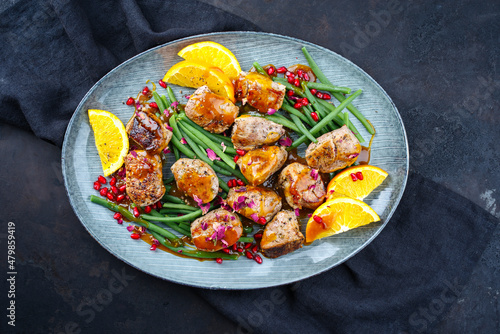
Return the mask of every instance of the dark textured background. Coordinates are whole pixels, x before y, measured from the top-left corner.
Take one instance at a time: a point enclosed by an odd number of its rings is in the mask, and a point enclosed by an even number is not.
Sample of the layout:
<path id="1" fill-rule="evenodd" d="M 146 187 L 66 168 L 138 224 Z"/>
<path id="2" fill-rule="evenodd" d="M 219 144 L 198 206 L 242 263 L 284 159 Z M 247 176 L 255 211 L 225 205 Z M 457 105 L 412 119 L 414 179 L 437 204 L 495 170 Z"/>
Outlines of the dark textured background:
<path id="1" fill-rule="evenodd" d="M 500 41 L 500 3 L 496 1 L 456 1 L 445 4 L 434 1 L 421 4 L 416 2 L 350 1 L 257 1 L 203 0 L 207 3 L 247 19 L 266 31 L 300 38 L 324 46 L 346 57 L 362 68 L 378 82 L 394 100 L 407 127 L 411 169 L 443 185 L 476 203 L 494 215 L 500 218 L 499 143 L 500 76 L 497 71 Z M 12 221 L 16 223 L 18 273 L 16 298 L 18 331 L 28 333 L 69 333 L 80 328 L 82 333 L 139 332 L 235 332 L 237 324 L 212 310 L 207 303 L 189 288 L 145 275 L 116 259 L 91 238 L 76 218 L 67 199 L 61 173 L 60 148 L 10 125 L 0 124 L 0 134 L 2 222 Z M 457 333 L 479 332 L 492 334 L 500 331 L 500 306 L 498 300 L 500 288 L 500 233 L 497 229 L 468 283 L 440 323 L 434 324 L 438 332 Z M 103 294 L 115 276 L 129 275 L 123 290 L 110 295 Z M 389 8 L 395 3 L 393 13 L 378 23 L 376 15 Z M 4 250 L 6 234 L 4 228 L 0 233 L 0 245 Z M 6 325 L 1 321 L 2 333 Z"/>

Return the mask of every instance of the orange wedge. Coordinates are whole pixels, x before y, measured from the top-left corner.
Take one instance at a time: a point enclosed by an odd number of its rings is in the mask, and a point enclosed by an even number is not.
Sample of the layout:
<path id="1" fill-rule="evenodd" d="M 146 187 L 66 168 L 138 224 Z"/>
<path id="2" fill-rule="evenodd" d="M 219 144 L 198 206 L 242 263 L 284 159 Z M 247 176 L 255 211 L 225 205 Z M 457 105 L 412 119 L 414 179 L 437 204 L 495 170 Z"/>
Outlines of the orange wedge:
<path id="1" fill-rule="evenodd" d="M 234 103 L 235 101 L 233 84 L 226 74 L 223 71 L 217 67 L 212 67 L 205 64 L 193 61 L 186 60 L 178 63 L 170 68 L 164 77 L 163 81 L 181 86 L 187 87 L 198 88 L 204 85 L 207 85 L 211 91 L 218 95 L 224 96 Z"/>
<path id="2" fill-rule="evenodd" d="M 381 220 L 376 212 L 369 206 L 363 202 L 352 198 L 340 196 L 324 203 L 317 208 L 307 223 L 306 232 L 306 242 L 311 242 L 315 240 L 344 232 L 374 222 Z"/>
<path id="3" fill-rule="evenodd" d="M 195 43 L 188 46 L 179 51 L 178 55 L 186 60 L 201 62 L 220 68 L 231 80 L 235 79 L 241 71 L 240 65 L 233 53 L 228 49 L 222 45 L 211 41 L 207 41 L 203 42 Z"/>
<path id="4" fill-rule="evenodd" d="M 369 165 L 360 165 L 347 168 L 335 176 L 329 183 L 327 189 L 327 200 L 330 199 L 330 195 L 335 192 L 346 195 L 355 199 L 362 200 L 367 196 L 384 181 L 388 174 L 387 172 L 377 167 Z M 356 176 L 353 179 L 352 173 Z M 352 180 L 356 179 L 356 181 Z"/>
<path id="5" fill-rule="evenodd" d="M 124 162 L 124 158 L 127 154 L 129 149 L 129 140 L 124 126 L 120 119 L 111 113 L 103 110 L 90 109 L 88 110 L 89 120 L 94 133 L 95 142 L 101 162 L 104 174 L 104 176 L 108 176 L 120 168 Z"/>

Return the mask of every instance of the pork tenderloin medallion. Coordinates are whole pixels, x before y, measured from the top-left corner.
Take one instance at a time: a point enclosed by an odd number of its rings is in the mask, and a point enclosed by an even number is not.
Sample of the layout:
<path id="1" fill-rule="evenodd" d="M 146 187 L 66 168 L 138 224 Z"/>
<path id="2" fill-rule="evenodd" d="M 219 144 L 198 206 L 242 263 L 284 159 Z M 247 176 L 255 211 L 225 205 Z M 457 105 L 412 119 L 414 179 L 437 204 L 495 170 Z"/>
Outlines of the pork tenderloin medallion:
<path id="1" fill-rule="evenodd" d="M 272 190 L 261 187 L 248 186 L 232 187 L 229 192 L 226 200 L 229 206 L 237 212 L 245 217 L 256 221 L 262 217 L 268 222 L 281 210 L 282 204 L 282 199 L 277 193 Z"/>
<path id="2" fill-rule="evenodd" d="M 359 141 L 350 130 L 345 125 L 338 129 L 327 133 L 317 138 L 317 143 L 311 143 L 306 150 L 306 159 L 307 163 L 310 167 L 318 169 L 321 173 L 330 173 L 352 165 L 357 159 L 361 150 L 361 146 Z"/>
<path id="3" fill-rule="evenodd" d="M 181 158 L 174 163 L 171 167 L 171 170 L 177 183 L 177 187 L 187 195 L 197 201 L 201 200 L 203 203 L 207 203 L 213 200 L 217 195 L 219 187 L 219 182 L 216 173 L 208 164 L 201 160 L 193 159 Z"/>
<path id="4" fill-rule="evenodd" d="M 285 130 L 283 126 L 274 122 L 268 120 L 264 118 L 251 116 L 239 116 L 233 125 L 231 139 L 235 149 L 240 149 L 248 151 L 261 146 L 275 143 L 285 134 Z"/>
<path id="5" fill-rule="evenodd" d="M 307 208 L 314 209 L 323 203 L 326 195 L 325 187 L 323 182 L 317 171 L 305 165 L 295 162 L 285 167 L 280 173 L 277 185 L 283 189 L 286 201 L 292 208 L 297 209 Z"/>
<path id="6" fill-rule="evenodd" d="M 212 252 L 229 247 L 236 243 L 241 236 L 243 231 L 243 227 L 241 222 L 237 215 L 224 209 L 216 209 L 197 219 L 191 224 L 191 228 L 192 240 L 195 246 L 200 250 Z"/>
<path id="7" fill-rule="evenodd" d="M 248 181 L 250 185 L 256 186 L 265 182 L 270 176 L 281 168 L 287 160 L 288 154 L 285 148 L 281 146 L 266 146 L 249 151 L 243 156 L 238 159 L 237 163 L 242 173 Z"/>
<path id="8" fill-rule="evenodd" d="M 232 103 L 229 99 L 211 92 L 208 86 L 202 86 L 193 93 L 189 99 L 185 107 L 186 116 L 194 122 L 208 131 L 214 133 L 221 133 L 228 129 L 234 122 L 239 113 L 239 108 Z"/>
<path id="9" fill-rule="evenodd" d="M 150 112 L 141 111 L 137 111 L 128 122 L 126 126 L 126 130 L 130 139 L 142 149 L 154 154 L 159 153 L 168 145 L 172 137 L 172 133 L 168 128 L 157 116 Z"/>
<path id="10" fill-rule="evenodd" d="M 262 113 L 267 113 L 269 109 L 277 110 L 281 108 L 286 90 L 285 86 L 272 80 L 268 77 L 260 74 L 257 72 L 240 72 L 239 77 L 234 81 L 236 99 L 244 104 L 247 103 Z"/>
<path id="11" fill-rule="evenodd" d="M 263 253 L 266 257 L 273 258 L 279 257 L 294 251 L 302 247 L 302 244 L 304 240 L 304 236 L 300 231 L 300 227 L 298 221 L 293 211 L 283 210 L 278 213 L 266 226 L 261 240 L 260 247 Z"/>
<path id="12" fill-rule="evenodd" d="M 162 178 L 162 162 L 160 156 L 157 154 L 151 154 L 143 150 L 131 150 L 125 158 L 126 180 L 126 193 L 132 202 L 141 207 L 153 204 L 160 200 L 165 193 L 165 189 Z"/>

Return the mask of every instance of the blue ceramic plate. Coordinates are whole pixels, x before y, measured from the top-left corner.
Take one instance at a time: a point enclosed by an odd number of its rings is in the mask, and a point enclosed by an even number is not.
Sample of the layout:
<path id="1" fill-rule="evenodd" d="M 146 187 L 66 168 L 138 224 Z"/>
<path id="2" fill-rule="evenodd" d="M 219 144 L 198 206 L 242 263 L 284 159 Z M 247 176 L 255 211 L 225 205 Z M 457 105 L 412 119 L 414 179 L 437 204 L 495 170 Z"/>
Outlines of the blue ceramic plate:
<path id="1" fill-rule="evenodd" d="M 401 118 L 392 100 L 378 84 L 360 68 L 334 52 L 313 44 L 293 38 L 273 34 L 249 32 L 229 32 L 200 35 L 175 41 L 144 52 L 116 67 L 92 87 L 78 106 L 67 128 L 62 153 L 62 164 L 66 188 L 74 211 L 86 229 L 103 247 L 128 264 L 152 275 L 171 281 L 192 286 L 219 289 L 246 289 L 270 287 L 298 281 L 327 270 L 343 262 L 358 252 L 374 239 L 388 223 L 400 200 L 406 184 L 409 163 L 407 138 Z M 362 95 L 355 100 L 355 105 L 373 124 L 377 131 L 373 144 L 370 164 L 380 167 L 389 173 L 389 178 L 365 200 L 379 215 L 382 221 L 335 236 L 319 240 L 292 253 L 277 259 L 264 259 L 262 265 L 242 257 L 237 261 L 225 261 L 221 266 L 214 261 L 200 261 L 178 257 L 163 251 L 150 251 L 148 245 L 143 242 L 132 240 L 124 225 L 117 225 L 109 210 L 90 202 L 89 196 L 96 193 L 91 186 L 102 171 L 87 113 L 87 109 L 102 109 L 115 113 L 125 124 L 131 116 L 131 108 L 124 104 L 127 98 L 140 91 L 148 79 L 157 82 L 171 66 L 182 60 L 176 53 L 189 44 L 207 40 L 215 41 L 229 48 L 236 56 L 244 70 L 251 68 L 253 62 L 288 66 L 299 63 L 307 64 L 300 47 L 305 46 L 329 79 L 335 84 L 363 90 Z M 191 93 L 192 89 L 172 86 L 178 97 Z M 353 117 L 350 117 L 367 141 L 370 137 L 361 124 Z M 170 175 L 169 167 L 173 162 L 173 157 L 170 153 L 168 163 L 164 165 L 165 177 Z M 305 230 L 305 221 L 301 229 Z"/>

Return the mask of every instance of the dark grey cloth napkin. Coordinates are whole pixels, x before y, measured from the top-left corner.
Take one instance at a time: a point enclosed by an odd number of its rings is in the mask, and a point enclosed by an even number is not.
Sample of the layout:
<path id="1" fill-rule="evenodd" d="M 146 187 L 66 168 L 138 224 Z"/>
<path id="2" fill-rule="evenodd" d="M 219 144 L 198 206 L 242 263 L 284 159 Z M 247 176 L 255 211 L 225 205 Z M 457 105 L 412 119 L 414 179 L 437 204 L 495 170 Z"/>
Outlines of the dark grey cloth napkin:
<path id="1" fill-rule="evenodd" d="M 489 239 L 496 222 L 494 218 L 471 202 L 416 174 L 411 174 L 401 203 L 390 223 L 372 243 L 349 261 L 327 272 L 292 285 L 252 291 L 214 291 L 197 289 L 198 293 L 224 315 L 236 322 L 240 332 L 284 333 L 378 333 L 421 332 L 432 327 L 456 299 Z M 259 30 L 256 26 L 240 18 L 194 0 L 127 0 L 115 1 L 35 0 L 6 2 L 1 5 L 0 36 L 2 43 L 0 50 L 0 101 L 2 106 L 0 121 L 31 131 L 37 136 L 61 146 L 67 124 L 78 103 L 91 86 L 115 66 L 144 50 L 175 39 L 206 32 L 234 30 Z"/>

